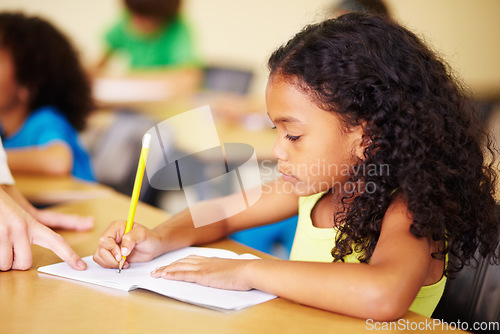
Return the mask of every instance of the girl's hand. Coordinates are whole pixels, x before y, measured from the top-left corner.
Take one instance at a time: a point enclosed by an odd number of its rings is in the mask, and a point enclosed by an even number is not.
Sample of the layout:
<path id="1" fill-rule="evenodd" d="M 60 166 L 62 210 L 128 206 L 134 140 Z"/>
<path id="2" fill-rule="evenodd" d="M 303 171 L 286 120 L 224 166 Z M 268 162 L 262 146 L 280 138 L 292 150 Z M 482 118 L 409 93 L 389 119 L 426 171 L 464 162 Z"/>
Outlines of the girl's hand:
<path id="1" fill-rule="evenodd" d="M 49 227 L 54 228 L 59 228 L 68 230 L 83 231 L 91 230 L 94 226 L 94 218 L 81 216 L 74 214 L 66 214 L 48 210 L 37 210 L 35 216 L 39 222 Z"/>
<path id="2" fill-rule="evenodd" d="M 210 258 L 194 255 L 190 255 L 167 266 L 161 267 L 152 272 L 151 276 L 157 278 L 163 278 L 173 280 L 191 282 L 206 286 L 223 289 L 247 291 L 253 288 L 246 282 L 248 264 L 253 260 L 240 260 L 216 258 L 214 257 Z"/>
<path id="3" fill-rule="evenodd" d="M 99 245 L 93 257 L 94 261 L 103 267 L 108 268 L 118 268 L 122 255 L 128 257 L 125 262 L 123 268 L 129 268 L 129 262 L 146 262 L 151 260 L 160 254 L 159 250 L 161 242 L 160 237 L 158 233 L 139 224 L 135 224 L 131 231 L 124 235 L 126 222 L 122 221 L 115 221 L 103 233 L 99 240 Z"/>

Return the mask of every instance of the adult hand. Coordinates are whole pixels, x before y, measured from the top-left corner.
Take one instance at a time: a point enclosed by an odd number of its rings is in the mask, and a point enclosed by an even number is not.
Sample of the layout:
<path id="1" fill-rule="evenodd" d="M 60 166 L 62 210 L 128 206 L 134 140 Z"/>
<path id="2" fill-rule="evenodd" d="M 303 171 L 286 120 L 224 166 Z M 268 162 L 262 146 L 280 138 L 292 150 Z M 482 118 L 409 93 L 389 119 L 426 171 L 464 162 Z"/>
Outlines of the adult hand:
<path id="1" fill-rule="evenodd" d="M 85 270 L 87 267 L 85 263 L 71 248 L 60 235 L 40 223 L 22 208 L 6 193 L 0 188 L 0 270 L 4 271 L 12 269 L 26 270 L 30 268 L 32 264 L 31 244 L 35 244 L 51 250 L 74 269 L 79 270 Z"/>
<path id="2" fill-rule="evenodd" d="M 41 210 L 34 207 L 18 190 L 14 185 L 1 185 L 0 188 L 23 209 L 34 218 L 44 225 L 54 228 L 58 228 L 70 230 L 85 231 L 94 227 L 94 219 L 91 217 L 84 217 L 74 214 L 69 214 L 61 213 L 49 210 Z"/>
<path id="3" fill-rule="evenodd" d="M 35 217 L 37 218 L 39 222 L 49 227 L 54 228 L 59 228 L 68 230 L 83 231 L 91 230 L 94 226 L 94 218 L 87 216 L 81 216 L 74 214 L 66 214 L 58 212 L 47 210 L 37 210 Z"/>

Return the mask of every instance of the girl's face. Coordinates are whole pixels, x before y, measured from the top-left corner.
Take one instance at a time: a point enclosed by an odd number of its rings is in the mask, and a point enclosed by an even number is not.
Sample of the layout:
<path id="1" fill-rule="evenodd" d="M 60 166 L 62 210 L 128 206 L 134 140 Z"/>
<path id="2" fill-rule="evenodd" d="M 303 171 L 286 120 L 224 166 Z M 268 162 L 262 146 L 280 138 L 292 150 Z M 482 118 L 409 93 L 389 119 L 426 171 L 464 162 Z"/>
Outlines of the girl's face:
<path id="1" fill-rule="evenodd" d="M 269 117 L 276 127 L 278 135 L 273 147 L 273 154 L 278 160 L 278 169 L 283 175 L 283 179 L 291 184 L 291 191 L 300 196 L 307 196 L 333 188 L 336 192 L 343 193 L 349 190 L 346 183 L 350 166 L 356 162 L 362 153 L 361 142 L 363 134 L 362 126 L 358 126 L 349 130 L 342 124 L 337 114 L 333 112 L 322 110 L 305 94 L 278 76 L 269 79 L 266 91 L 266 100 Z"/>
<path id="2" fill-rule="evenodd" d="M 8 51 L 0 47 L 0 113 L 3 113 L 5 111 L 11 110 L 19 106 L 19 105 L 25 99 L 26 91 L 27 90 L 18 84 L 15 75 L 15 70 L 11 55 Z"/>

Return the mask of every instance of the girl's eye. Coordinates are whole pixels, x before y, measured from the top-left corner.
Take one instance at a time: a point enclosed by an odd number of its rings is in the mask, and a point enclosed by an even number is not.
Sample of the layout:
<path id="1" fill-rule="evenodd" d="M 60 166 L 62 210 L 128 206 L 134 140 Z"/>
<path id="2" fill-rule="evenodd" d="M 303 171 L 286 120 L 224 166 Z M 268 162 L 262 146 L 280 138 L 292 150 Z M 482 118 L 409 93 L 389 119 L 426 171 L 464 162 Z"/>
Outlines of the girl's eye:
<path id="1" fill-rule="evenodd" d="M 299 139 L 301 137 L 299 136 L 292 136 L 288 134 L 284 137 L 287 139 L 291 141 L 295 141 Z"/>

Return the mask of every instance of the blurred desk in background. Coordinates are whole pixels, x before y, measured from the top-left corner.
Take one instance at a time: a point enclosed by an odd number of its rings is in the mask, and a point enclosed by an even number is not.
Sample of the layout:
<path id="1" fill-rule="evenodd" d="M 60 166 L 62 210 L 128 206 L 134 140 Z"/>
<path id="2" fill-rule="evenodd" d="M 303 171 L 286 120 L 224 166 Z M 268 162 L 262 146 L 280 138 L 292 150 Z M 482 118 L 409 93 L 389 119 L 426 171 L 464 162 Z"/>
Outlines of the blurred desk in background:
<path id="1" fill-rule="evenodd" d="M 51 205 L 76 200 L 100 198 L 110 195 L 113 191 L 112 189 L 100 184 L 79 180 L 70 176 L 57 177 L 49 176 L 44 176 L 21 174 L 13 174 L 16 184 L 16 188 L 32 203 L 36 205 Z"/>
<path id="2" fill-rule="evenodd" d="M 273 166 L 275 162 L 272 152 L 276 134 L 267 115 L 264 98 L 258 98 L 249 96 L 211 90 L 188 90 L 166 91 L 173 86 L 163 84 L 155 78 L 140 87 L 141 80 L 127 80 L 107 79 L 94 86 L 94 97 L 98 108 L 89 116 L 87 129 L 82 133 L 82 138 L 89 149 L 94 164 L 96 176 L 99 182 L 109 186 L 122 193 L 130 196 L 140 151 L 141 138 L 146 132 L 157 124 L 176 115 L 207 105 L 210 107 L 220 143 L 241 143 L 249 145 L 254 149 L 257 160 L 262 165 L 264 161 L 273 161 L 267 166 Z M 204 140 L 202 134 L 193 126 L 186 124 L 168 142 L 171 148 L 180 152 L 200 152 L 196 143 Z M 158 204 L 165 195 L 174 196 L 174 194 L 159 193 L 150 187 L 146 188 L 140 199 L 155 206 L 165 206 Z M 192 161 L 194 168 L 204 173 L 213 168 L 213 161 L 209 160 Z M 172 212 L 177 212 L 175 208 L 168 207 Z"/>
<path id="3" fill-rule="evenodd" d="M 125 99 L 121 102 L 114 100 L 97 100 L 99 108 L 89 117 L 89 131 L 98 131 L 94 129 L 101 129 L 101 132 L 113 122 L 115 112 L 128 112 L 142 114 L 146 118 L 159 122 L 176 115 L 208 104 L 212 112 L 219 137 L 221 143 L 245 143 L 254 147 L 258 161 L 274 159 L 271 149 L 277 134 L 272 129 L 272 125 L 266 113 L 265 102 L 251 97 L 205 91 L 186 95 L 176 96 L 163 100 L 156 99 L 148 101 L 138 100 L 134 101 Z M 180 148 L 189 151 L 189 138 L 197 134 L 184 134 L 179 138 Z M 92 142 L 88 146 L 93 147 Z M 92 138 L 86 141 L 91 142 Z"/>
<path id="4" fill-rule="evenodd" d="M 215 126 L 221 143 L 243 143 L 252 146 L 255 151 L 257 159 L 260 162 L 267 160 L 275 160 L 272 153 L 272 149 L 277 133 L 270 128 L 264 128 L 257 130 L 253 130 L 246 127 L 239 123 L 228 120 L 215 118 Z M 193 146 L 191 138 L 194 138 L 198 134 L 193 130 L 188 128 L 176 137 L 177 148 L 186 152 L 196 152 L 196 145 Z"/>

